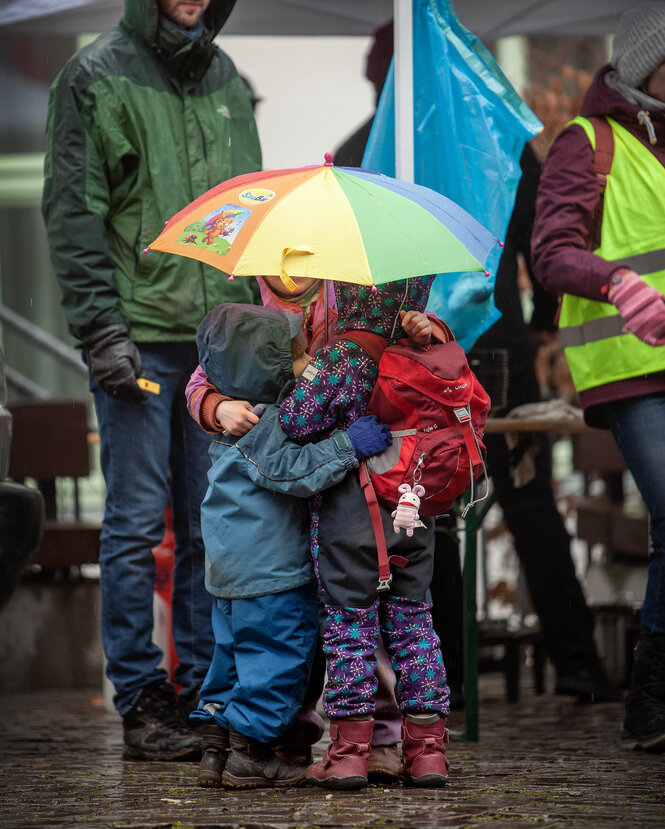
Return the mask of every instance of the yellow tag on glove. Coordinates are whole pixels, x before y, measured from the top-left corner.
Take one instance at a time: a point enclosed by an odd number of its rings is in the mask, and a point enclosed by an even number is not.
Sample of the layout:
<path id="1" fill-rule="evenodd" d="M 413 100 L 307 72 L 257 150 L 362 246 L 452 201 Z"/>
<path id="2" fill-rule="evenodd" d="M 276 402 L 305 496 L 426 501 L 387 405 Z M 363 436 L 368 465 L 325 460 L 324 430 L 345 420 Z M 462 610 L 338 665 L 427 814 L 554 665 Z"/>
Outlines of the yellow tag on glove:
<path id="1" fill-rule="evenodd" d="M 160 394 L 160 384 L 149 380 L 147 378 L 139 377 L 137 381 L 138 386 L 143 390 L 150 393 L 158 395 Z"/>

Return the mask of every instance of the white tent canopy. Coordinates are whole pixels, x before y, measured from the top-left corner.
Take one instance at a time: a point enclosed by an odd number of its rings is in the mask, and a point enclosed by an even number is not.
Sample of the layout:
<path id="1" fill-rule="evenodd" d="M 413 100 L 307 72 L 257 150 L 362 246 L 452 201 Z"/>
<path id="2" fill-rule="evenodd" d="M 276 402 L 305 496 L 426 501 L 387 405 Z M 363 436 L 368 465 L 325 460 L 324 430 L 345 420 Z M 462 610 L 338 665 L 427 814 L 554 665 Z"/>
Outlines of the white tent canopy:
<path id="1" fill-rule="evenodd" d="M 636 4 L 636 0 L 457 0 L 455 7 L 460 21 L 484 41 L 511 35 L 545 34 L 556 35 L 605 35 L 615 31 L 621 11 Z M 393 15 L 393 0 L 258 0 L 238 0 L 224 29 L 226 35 L 367 35 Z M 0 0 L 0 27 L 7 27 L 7 31 L 40 34 L 66 35 L 106 31 L 119 20 L 123 9 L 123 0 Z"/>
<path id="2" fill-rule="evenodd" d="M 223 31 L 224 35 L 368 35 L 395 14 L 396 140 L 397 176 L 409 180 L 413 179 L 412 73 L 411 0 L 263 0 L 237 0 Z M 615 30 L 622 11 L 635 4 L 634 0 L 496 0 L 457 0 L 455 7 L 460 22 L 485 42 L 512 35 L 544 34 L 557 35 L 609 34 Z M 70 35 L 105 31 L 118 21 L 123 11 L 123 0 L 5 0 L 0 12 L 0 33 L 24 32 L 33 34 Z"/>

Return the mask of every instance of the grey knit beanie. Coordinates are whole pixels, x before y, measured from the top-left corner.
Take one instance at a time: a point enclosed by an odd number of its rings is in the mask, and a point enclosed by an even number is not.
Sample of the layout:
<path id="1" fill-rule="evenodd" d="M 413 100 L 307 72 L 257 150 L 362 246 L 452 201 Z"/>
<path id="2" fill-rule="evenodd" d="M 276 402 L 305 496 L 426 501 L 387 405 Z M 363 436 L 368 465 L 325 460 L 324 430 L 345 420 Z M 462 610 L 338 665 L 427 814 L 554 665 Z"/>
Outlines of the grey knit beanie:
<path id="1" fill-rule="evenodd" d="M 614 38 L 611 64 L 617 71 L 622 81 L 631 87 L 638 88 L 654 70 L 658 68 L 665 60 L 665 2 L 635 7 L 627 11 L 622 15 L 618 29 Z"/>

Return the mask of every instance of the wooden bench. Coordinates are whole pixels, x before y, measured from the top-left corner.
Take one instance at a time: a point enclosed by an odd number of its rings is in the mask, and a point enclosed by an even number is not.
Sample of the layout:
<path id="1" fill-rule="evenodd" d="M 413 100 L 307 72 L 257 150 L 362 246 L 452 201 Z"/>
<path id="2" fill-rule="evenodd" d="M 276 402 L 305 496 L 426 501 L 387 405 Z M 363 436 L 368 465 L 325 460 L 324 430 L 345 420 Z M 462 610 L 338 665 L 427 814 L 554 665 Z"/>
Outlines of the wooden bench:
<path id="1" fill-rule="evenodd" d="M 81 521 L 78 483 L 90 474 L 90 450 L 87 399 L 30 400 L 12 402 L 8 407 L 13 415 L 13 434 L 9 474 L 15 481 L 35 480 L 45 502 L 45 521 L 42 542 L 29 561 L 45 568 L 57 568 L 96 562 L 99 554 L 100 524 Z M 65 516 L 58 503 L 56 481 L 59 477 L 73 479 L 74 497 L 74 517 Z"/>

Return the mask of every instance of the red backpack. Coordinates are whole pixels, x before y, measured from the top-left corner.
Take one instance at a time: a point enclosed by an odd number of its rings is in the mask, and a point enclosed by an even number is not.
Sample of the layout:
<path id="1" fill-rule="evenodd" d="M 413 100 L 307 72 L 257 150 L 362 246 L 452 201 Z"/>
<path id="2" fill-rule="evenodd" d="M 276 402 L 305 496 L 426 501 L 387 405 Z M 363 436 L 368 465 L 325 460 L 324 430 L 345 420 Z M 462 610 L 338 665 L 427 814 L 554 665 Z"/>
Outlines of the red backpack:
<path id="1" fill-rule="evenodd" d="M 448 511 L 458 497 L 471 487 L 471 496 L 467 509 L 474 501 L 474 483 L 485 470 L 484 460 L 486 452 L 482 437 L 490 408 L 490 398 L 469 367 L 465 353 L 448 329 L 450 340 L 421 349 L 406 340 L 396 345 L 388 345 L 383 337 L 366 331 L 345 332 L 340 338 L 352 340 L 366 350 L 379 365 L 379 373 L 367 410 L 392 428 L 393 444 L 386 451 L 365 461 L 366 469 L 379 501 L 393 511 L 397 506 L 400 485 L 409 484 L 412 488 L 419 484 L 425 489 L 418 511 L 421 516 L 435 516 Z"/>

